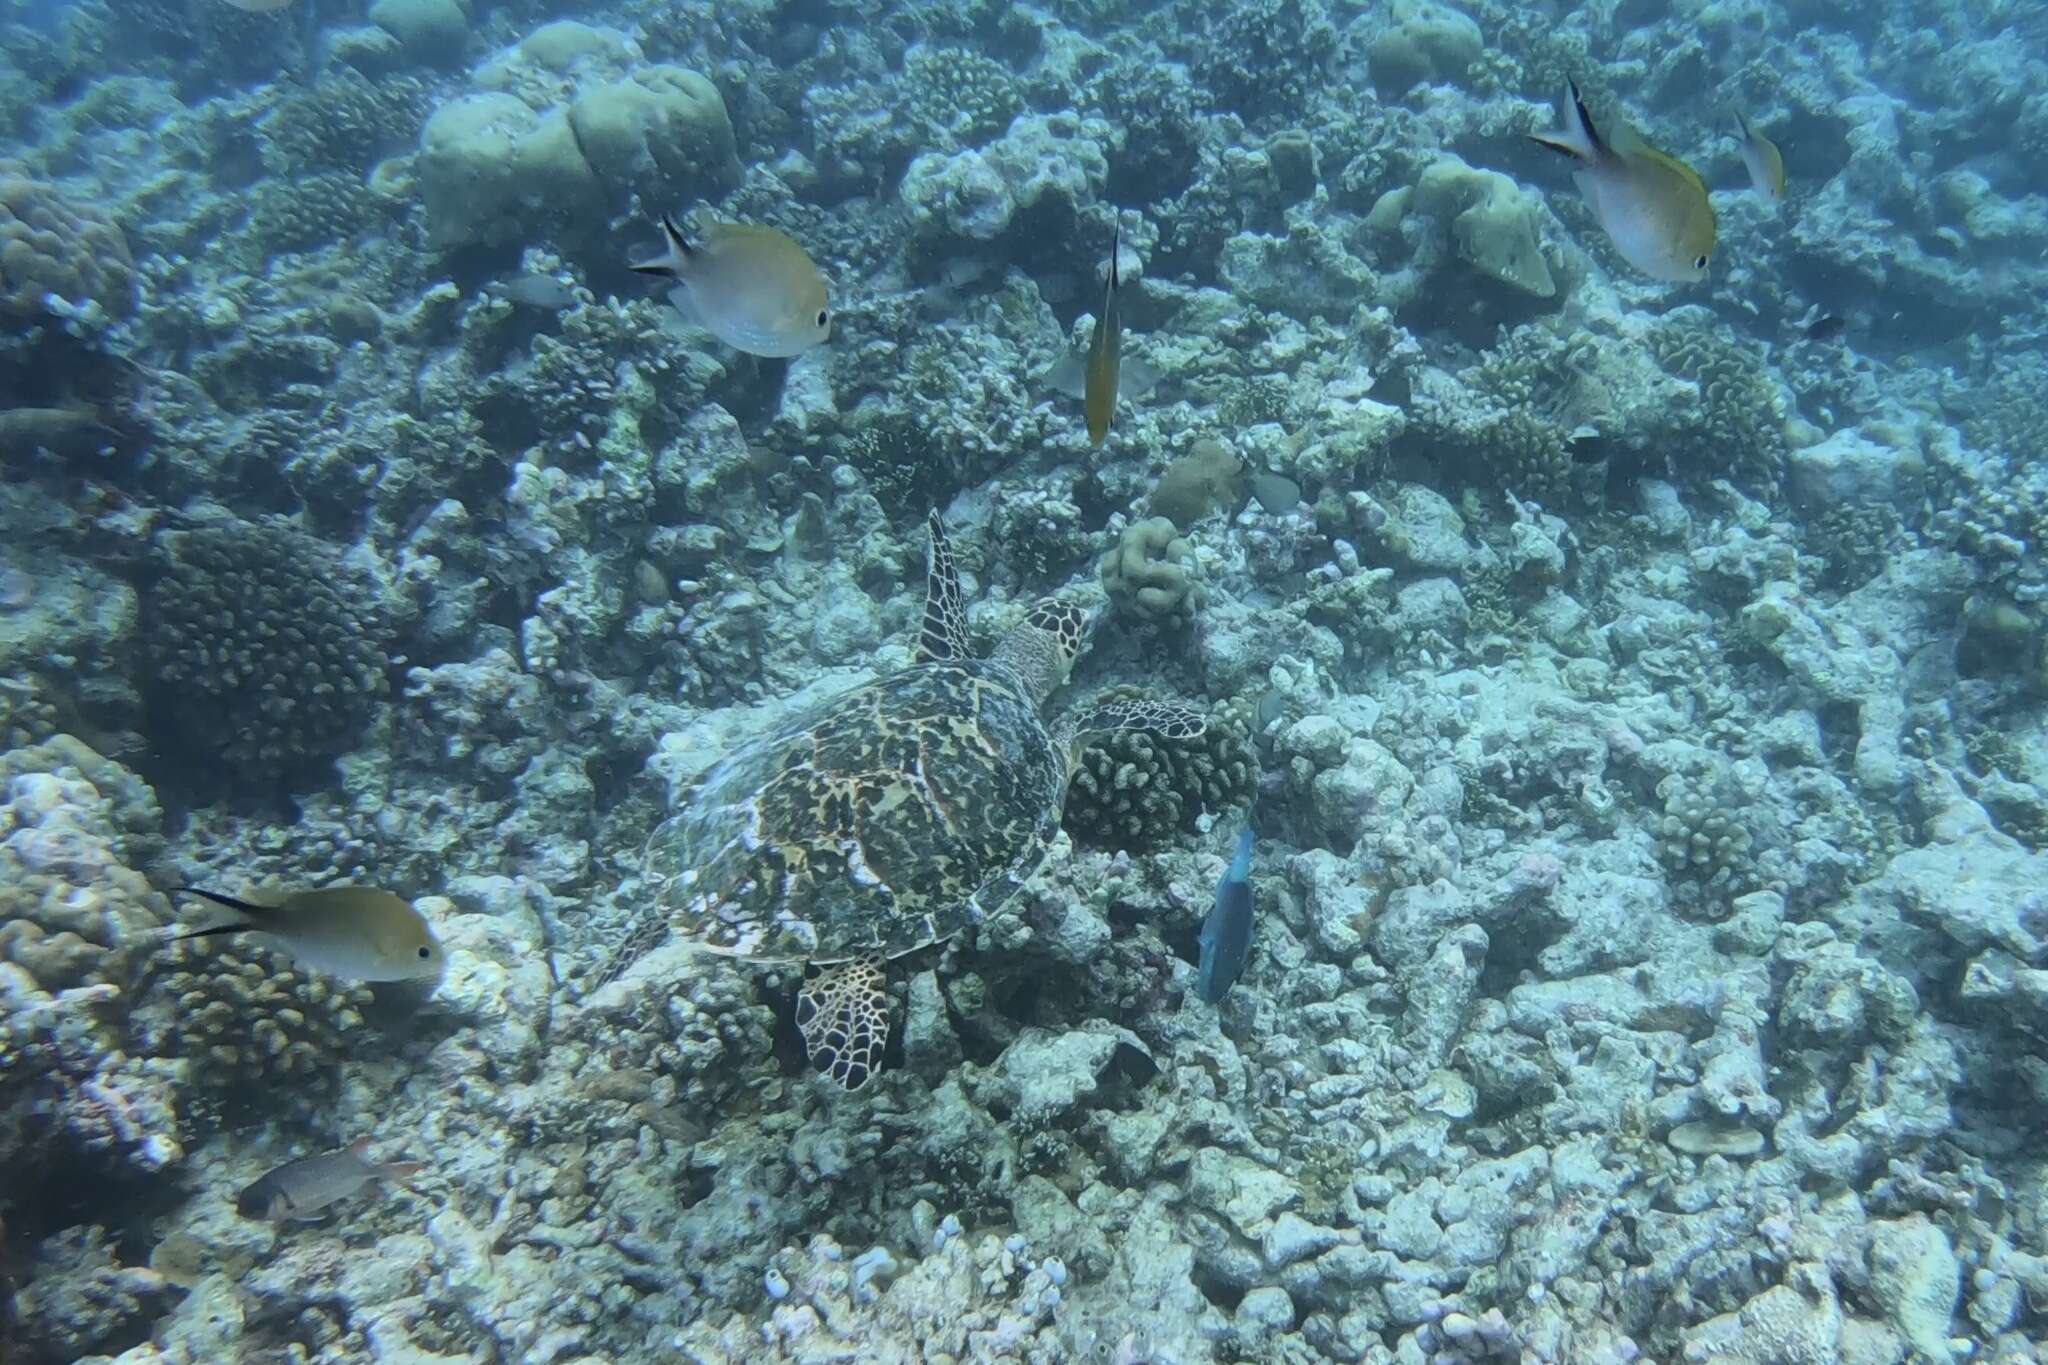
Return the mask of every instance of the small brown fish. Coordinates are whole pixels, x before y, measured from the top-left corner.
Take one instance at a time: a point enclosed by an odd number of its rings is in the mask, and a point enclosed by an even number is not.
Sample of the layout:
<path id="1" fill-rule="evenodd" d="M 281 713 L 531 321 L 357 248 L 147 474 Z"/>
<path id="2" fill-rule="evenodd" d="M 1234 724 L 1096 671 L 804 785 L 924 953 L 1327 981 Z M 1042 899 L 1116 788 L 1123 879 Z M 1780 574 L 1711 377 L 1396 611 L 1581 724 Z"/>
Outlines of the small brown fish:
<path id="1" fill-rule="evenodd" d="M 237 1200 L 237 1211 L 245 1218 L 276 1223 L 317 1218 L 327 1207 L 379 1181 L 392 1180 L 402 1183 L 422 1168 L 423 1163 L 412 1161 L 377 1163 L 367 1157 L 369 1138 L 359 1138 L 343 1149 L 290 1161 L 267 1173 L 241 1191 Z"/>
<path id="2" fill-rule="evenodd" d="M 1797 324 L 1808 340 L 1819 342 L 1831 341 L 1842 336 L 1846 329 L 1846 320 L 1839 315 L 1815 311 L 1815 315 Z"/>
<path id="3" fill-rule="evenodd" d="M 1119 282 L 1120 222 L 1114 231 L 1103 308 L 1096 320 L 1086 362 L 1084 404 L 1085 419 L 1091 442 L 1099 446 L 1105 442 L 1117 402 L 1121 355 L 1122 332 L 1118 302 Z"/>

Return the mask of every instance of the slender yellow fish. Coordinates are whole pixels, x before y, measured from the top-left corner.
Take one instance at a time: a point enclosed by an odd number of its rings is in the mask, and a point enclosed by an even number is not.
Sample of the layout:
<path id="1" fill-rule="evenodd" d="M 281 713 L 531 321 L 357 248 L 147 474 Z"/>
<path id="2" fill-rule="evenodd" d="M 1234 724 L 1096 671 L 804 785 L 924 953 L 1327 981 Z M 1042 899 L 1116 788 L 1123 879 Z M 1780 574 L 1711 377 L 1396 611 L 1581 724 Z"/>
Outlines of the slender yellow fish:
<path id="1" fill-rule="evenodd" d="M 1787 181 L 1782 152 L 1772 140 L 1754 128 L 1739 111 L 1735 115 L 1739 131 L 1742 157 L 1756 193 L 1774 202 L 1782 201 L 1786 193 Z"/>
<path id="2" fill-rule="evenodd" d="M 1106 440 L 1117 402 L 1122 332 L 1118 305 L 1120 233 L 1120 222 L 1114 231 L 1103 307 L 1096 320 L 1086 361 L 1084 401 L 1085 420 L 1092 443 L 1099 446 Z"/>
<path id="3" fill-rule="evenodd" d="M 1569 83 L 1563 110 L 1563 127 L 1553 132 L 1530 135 L 1536 142 L 1575 160 L 1574 177 L 1599 223 L 1624 259 L 1653 278 L 1689 283 L 1706 277 L 1715 243 L 1715 218 L 1704 182 L 1691 166 L 1646 142 L 1623 121 L 1617 118 L 1605 139 L 1595 130 L 1575 81 Z"/>

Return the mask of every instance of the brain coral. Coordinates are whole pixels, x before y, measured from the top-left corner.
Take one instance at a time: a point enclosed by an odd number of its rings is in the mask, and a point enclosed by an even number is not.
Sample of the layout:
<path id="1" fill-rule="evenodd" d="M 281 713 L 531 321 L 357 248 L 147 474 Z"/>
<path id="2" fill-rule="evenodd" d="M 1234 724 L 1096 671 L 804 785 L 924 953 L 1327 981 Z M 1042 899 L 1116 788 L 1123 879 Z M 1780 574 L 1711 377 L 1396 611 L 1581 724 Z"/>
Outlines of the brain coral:
<path id="1" fill-rule="evenodd" d="M 385 687 L 385 629 L 363 586 L 348 573 L 331 547 L 279 520 L 212 525 L 167 536 L 160 575 L 147 591 L 143 625 L 144 645 L 157 686 L 156 713 L 179 743 L 231 767 L 238 779 L 283 777 L 312 762 L 341 753 L 355 741 Z"/>
<path id="2" fill-rule="evenodd" d="M 28 176 L 12 163 L 0 162 L 0 316 L 31 319 L 48 311 L 47 300 L 53 296 L 79 306 L 96 303 L 109 317 L 125 317 L 132 309 L 135 297 L 134 273 L 127 243 L 116 224 L 91 204 L 72 199 L 52 185 Z"/>

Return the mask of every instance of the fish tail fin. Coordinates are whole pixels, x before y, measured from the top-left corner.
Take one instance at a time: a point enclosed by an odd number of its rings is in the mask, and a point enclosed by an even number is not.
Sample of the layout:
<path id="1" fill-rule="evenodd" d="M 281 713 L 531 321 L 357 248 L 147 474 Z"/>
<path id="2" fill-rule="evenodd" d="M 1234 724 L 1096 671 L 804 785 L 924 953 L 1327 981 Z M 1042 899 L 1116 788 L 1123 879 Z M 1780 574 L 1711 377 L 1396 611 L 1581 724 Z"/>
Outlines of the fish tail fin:
<path id="1" fill-rule="evenodd" d="M 1234 865 L 1248 869 L 1254 845 L 1254 832 L 1248 825 L 1240 834 L 1237 842 Z"/>
<path id="2" fill-rule="evenodd" d="M 242 914 L 253 920 L 262 920 L 271 913 L 268 908 L 195 886 L 182 886 L 173 889 L 171 894 L 196 896 Z"/>
<path id="3" fill-rule="evenodd" d="M 1113 222 L 1112 249 L 1109 260 L 1108 277 L 1108 289 L 1112 295 L 1118 290 L 1120 282 L 1119 274 L 1120 240 L 1121 231 L 1120 214 Z"/>
<path id="4" fill-rule="evenodd" d="M 1585 106 L 1581 92 L 1575 80 L 1568 79 L 1566 96 L 1562 103 L 1563 126 L 1555 131 L 1528 135 L 1532 141 L 1579 161 L 1590 162 L 1598 159 L 1605 148 Z"/>
<path id="5" fill-rule="evenodd" d="M 253 926 L 242 922 L 231 923 L 184 931 L 173 929 L 166 931 L 165 938 L 167 942 L 174 942 L 250 931 Z"/>
<path id="6" fill-rule="evenodd" d="M 692 257 L 694 251 L 682 229 L 677 224 L 671 215 L 664 213 L 659 221 L 663 236 L 664 250 L 662 255 L 645 261 L 629 263 L 629 269 L 639 273 L 675 278 L 680 278 L 682 266 Z"/>

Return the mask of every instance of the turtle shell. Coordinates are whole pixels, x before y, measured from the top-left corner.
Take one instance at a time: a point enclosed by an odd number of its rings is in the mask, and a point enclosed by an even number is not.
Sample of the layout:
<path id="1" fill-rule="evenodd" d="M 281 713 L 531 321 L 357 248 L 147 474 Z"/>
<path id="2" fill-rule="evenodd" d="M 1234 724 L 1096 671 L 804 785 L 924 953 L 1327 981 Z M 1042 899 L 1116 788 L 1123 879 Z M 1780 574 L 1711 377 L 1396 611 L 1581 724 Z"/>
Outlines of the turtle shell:
<path id="1" fill-rule="evenodd" d="M 838 695 L 809 714 L 744 746 L 708 770 L 682 811 L 653 832 L 644 867 L 675 930 L 712 951 L 769 960 L 833 962 L 866 952 L 899 955 L 947 937 L 995 907 L 1043 858 L 1058 821 L 1068 776 L 1066 757 L 1035 706 L 1007 672 L 979 659 L 924 663 Z"/>

